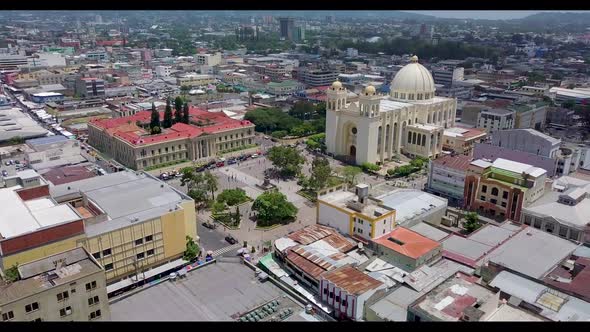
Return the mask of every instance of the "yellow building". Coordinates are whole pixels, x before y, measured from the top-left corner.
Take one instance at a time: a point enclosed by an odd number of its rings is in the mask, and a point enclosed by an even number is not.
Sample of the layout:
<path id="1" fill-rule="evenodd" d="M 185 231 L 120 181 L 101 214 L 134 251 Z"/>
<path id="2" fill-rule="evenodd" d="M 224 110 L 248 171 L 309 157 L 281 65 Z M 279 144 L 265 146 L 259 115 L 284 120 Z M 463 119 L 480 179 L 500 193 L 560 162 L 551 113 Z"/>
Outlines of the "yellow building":
<path id="1" fill-rule="evenodd" d="M 396 226 L 396 211 L 383 206 L 380 201 L 372 199 L 368 197 L 368 186 L 364 184 L 360 184 L 356 186 L 356 193 L 352 193 L 345 190 L 341 191 L 336 191 L 320 196 L 317 202 L 317 223 L 337 229 L 340 233 L 349 235 L 356 239 L 366 242 L 389 232 Z"/>
<path id="2" fill-rule="evenodd" d="M 203 86 L 214 83 L 215 82 L 215 78 L 213 76 L 204 74 L 187 74 L 185 75 L 177 78 L 177 84 L 181 86 L 192 86 L 194 87 Z"/>
<path id="3" fill-rule="evenodd" d="M 85 237 L 76 241 L 77 245 L 85 247 L 105 269 L 107 281 L 110 283 L 127 277 L 150 278 L 146 274 L 150 269 L 182 257 L 186 244 L 186 235 L 198 242 L 194 201 L 187 196 L 148 174 L 125 171 L 51 187 L 51 194 L 59 202 L 66 203 L 75 208 L 85 221 Z"/>

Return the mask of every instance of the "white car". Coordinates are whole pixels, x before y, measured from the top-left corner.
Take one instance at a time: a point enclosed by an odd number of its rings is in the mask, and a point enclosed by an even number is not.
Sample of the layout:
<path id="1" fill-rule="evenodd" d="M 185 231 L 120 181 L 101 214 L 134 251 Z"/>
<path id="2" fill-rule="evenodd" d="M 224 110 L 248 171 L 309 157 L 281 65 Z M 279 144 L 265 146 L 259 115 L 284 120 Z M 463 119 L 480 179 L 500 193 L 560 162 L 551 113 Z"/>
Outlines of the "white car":
<path id="1" fill-rule="evenodd" d="M 251 158 L 255 158 L 259 157 L 259 155 L 255 153 L 256 154 L 253 154 L 252 153 Z"/>

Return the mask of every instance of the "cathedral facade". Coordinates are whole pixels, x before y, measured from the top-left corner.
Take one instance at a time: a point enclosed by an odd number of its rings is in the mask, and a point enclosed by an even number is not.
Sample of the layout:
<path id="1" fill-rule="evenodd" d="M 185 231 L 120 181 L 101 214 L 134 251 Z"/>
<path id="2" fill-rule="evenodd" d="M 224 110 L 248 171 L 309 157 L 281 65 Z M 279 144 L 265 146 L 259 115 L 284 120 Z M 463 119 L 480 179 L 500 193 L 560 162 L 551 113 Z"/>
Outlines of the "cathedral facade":
<path id="1" fill-rule="evenodd" d="M 455 99 L 435 96 L 435 85 L 431 74 L 425 67 L 418 63 L 418 58 L 413 56 L 410 64 L 405 66 L 397 73 L 392 82 L 389 95 L 377 95 L 374 86 L 367 86 L 356 103 L 347 103 L 347 91 L 338 80 L 327 90 L 326 139 L 327 151 L 337 157 L 342 157 L 357 164 L 366 162 L 381 164 L 401 153 L 411 156 L 420 156 L 435 159 L 442 151 L 444 129 L 454 127 L 457 103 Z"/>

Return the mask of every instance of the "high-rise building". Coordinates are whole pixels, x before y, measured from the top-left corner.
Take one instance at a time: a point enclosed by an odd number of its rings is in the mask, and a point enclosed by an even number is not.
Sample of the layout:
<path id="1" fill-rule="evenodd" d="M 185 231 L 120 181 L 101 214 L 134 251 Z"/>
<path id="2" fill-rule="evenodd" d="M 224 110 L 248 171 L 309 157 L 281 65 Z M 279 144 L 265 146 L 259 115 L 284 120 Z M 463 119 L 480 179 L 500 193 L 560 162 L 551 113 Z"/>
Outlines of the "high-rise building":
<path id="1" fill-rule="evenodd" d="M 280 28 L 280 35 L 281 39 L 292 40 L 293 40 L 294 26 L 294 18 L 283 17 L 279 18 Z"/>
<path id="2" fill-rule="evenodd" d="M 303 27 L 296 27 L 294 31 L 293 41 L 301 42 L 305 40 L 305 28 Z"/>

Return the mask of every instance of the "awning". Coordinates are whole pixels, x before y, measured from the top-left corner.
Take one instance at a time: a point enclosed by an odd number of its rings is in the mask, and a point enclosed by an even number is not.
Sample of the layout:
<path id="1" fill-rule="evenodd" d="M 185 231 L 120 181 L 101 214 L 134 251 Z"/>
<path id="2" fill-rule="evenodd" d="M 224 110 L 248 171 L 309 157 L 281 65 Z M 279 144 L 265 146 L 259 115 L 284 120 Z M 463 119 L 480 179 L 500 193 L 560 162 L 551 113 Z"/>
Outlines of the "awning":
<path id="1" fill-rule="evenodd" d="M 176 260 L 162 265 L 152 269 L 143 273 L 139 269 L 137 276 L 133 276 L 115 283 L 107 286 L 107 294 L 114 292 L 132 285 L 136 283 L 141 280 L 148 279 L 154 276 L 162 273 L 182 266 L 187 264 L 188 262 L 182 259 L 178 259 Z M 138 277 L 138 280 L 134 280 Z"/>

